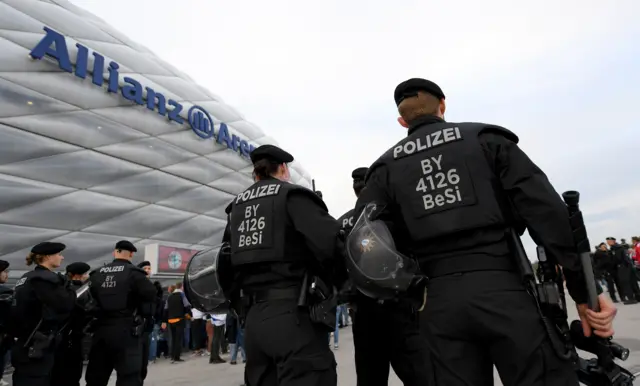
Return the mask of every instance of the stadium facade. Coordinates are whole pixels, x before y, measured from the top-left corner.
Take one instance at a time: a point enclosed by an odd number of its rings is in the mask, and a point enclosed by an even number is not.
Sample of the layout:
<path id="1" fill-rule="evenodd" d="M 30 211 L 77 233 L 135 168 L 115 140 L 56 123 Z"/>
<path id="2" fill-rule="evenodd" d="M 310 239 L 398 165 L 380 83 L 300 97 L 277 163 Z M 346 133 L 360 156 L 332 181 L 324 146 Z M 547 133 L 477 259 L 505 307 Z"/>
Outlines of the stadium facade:
<path id="1" fill-rule="evenodd" d="M 83 260 L 94 267 L 110 260 L 113 247 L 119 239 L 130 239 L 143 252 L 145 245 L 158 244 L 191 250 L 199 250 L 219 243 L 225 226 L 224 208 L 234 196 L 252 183 L 249 153 L 254 147 L 267 143 L 278 144 L 220 98 L 148 50 L 112 28 L 99 18 L 64 0 L 0 0 L 0 258 L 11 262 L 11 278 L 19 276 L 27 269 L 23 260 L 34 243 L 48 240 L 66 243 L 65 264 Z M 310 177 L 298 164 L 292 163 L 292 181 L 310 188 Z"/>

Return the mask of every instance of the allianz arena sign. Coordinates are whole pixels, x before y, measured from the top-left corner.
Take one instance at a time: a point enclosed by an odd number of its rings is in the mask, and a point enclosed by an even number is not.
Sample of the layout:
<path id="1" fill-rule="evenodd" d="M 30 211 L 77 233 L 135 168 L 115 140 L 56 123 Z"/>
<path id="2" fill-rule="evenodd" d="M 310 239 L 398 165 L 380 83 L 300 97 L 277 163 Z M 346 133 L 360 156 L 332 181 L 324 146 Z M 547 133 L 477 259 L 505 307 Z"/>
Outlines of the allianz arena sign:
<path id="1" fill-rule="evenodd" d="M 57 61 L 59 68 L 82 79 L 86 79 L 89 73 L 93 84 L 101 88 L 106 87 L 107 92 L 114 93 L 120 93 L 124 99 L 128 100 L 166 117 L 171 121 L 181 124 L 188 123 L 195 134 L 202 139 L 212 139 L 248 159 L 255 146 L 236 134 L 230 135 L 227 124 L 220 122 L 216 133 L 214 121 L 206 110 L 199 106 L 195 105 L 185 112 L 182 104 L 172 99 L 168 99 L 162 94 L 149 87 L 145 87 L 137 80 L 127 76 L 120 78 L 119 70 L 120 65 L 114 61 L 110 61 L 106 67 L 105 57 L 96 51 L 90 50 L 93 57 L 93 68 L 89 70 L 89 48 L 76 42 L 77 56 L 75 67 L 71 61 L 71 57 L 64 35 L 50 28 L 45 26 L 43 30 L 47 33 L 30 52 L 31 59 L 40 60 L 45 56 Z M 105 79 L 104 73 L 109 74 Z"/>

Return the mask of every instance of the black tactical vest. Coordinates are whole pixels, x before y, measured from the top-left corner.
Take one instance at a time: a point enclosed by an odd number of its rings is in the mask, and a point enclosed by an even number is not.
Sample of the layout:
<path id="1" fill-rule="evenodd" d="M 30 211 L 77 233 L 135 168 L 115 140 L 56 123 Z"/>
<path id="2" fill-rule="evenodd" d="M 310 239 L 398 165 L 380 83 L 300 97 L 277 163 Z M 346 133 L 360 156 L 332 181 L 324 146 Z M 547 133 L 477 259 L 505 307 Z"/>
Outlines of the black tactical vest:
<path id="1" fill-rule="evenodd" d="M 91 285 L 90 290 L 92 295 L 98 304 L 100 311 L 105 313 L 107 317 L 111 315 L 126 316 L 132 316 L 134 309 L 130 308 L 129 297 L 132 278 L 132 273 L 136 270 L 144 272 L 144 271 L 134 266 L 127 260 L 117 259 L 112 262 L 102 267 L 91 272 L 90 277 Z"/>
<path id="2" fill-rule="evenodd" d="M 326 209 L 324 202 L 312 191 L 301 186 L 280 181 L 276 179 L 260 180 L 240 194 L 236 198 L 227 209 L 230 218 L 231 260 L 233 266 L 256 263 L 273 262 L 296 261 L 307 249 L 304 238 L 299 236 L 291 225 L 287 209 L 287 197 L 293 191 L 303 192 Z"/>
<path id="3" fill-rule="evenodd" d="M 32 286 L 33 280 L 42 280 L 61 286 L 65 285 L 65 280 L 62 276 L 42 267 L 35 267 L 37 268 L 24 274 L 17 282 L 14 288 L 14 294 L 11 313 L 12 324 L 15 333 L 19 336 L 30 333 L 42 318 L 42 323 L 39 330 L 44 331 L 52 329 L 59 325 L 61 318 L 51 309 L 42 303 L 38 298 Z"/>
<path id="4" fill-rule="evenodd" d="M 346 231 L 347 235 L 352 230 L 354 226 L 357 219 L 354 219 L 354 209 L 351 209 L 340 217 L 338 221 L 340 224 L 342 229 Z"/>
<path id="5" fill-rule="evenodd" d="M 508 226 L 503 213 L 508 204 L 501 202 L 503 196 L 498 178 L 493 171 L 479 141 L 479 134 L 487 129 L 517 141 L 516 135 L 503 128 L 479 123 L 460 123 L 438 122 L 419 127 L 406 138 L 390 149 L 370 168 L 370 172 L 379 164 L 386 164 L 388 169 L 390 192 L 398 206 L 411 238 L 415 242 L 431 240 L 459 232 L 488 227 Z"/>

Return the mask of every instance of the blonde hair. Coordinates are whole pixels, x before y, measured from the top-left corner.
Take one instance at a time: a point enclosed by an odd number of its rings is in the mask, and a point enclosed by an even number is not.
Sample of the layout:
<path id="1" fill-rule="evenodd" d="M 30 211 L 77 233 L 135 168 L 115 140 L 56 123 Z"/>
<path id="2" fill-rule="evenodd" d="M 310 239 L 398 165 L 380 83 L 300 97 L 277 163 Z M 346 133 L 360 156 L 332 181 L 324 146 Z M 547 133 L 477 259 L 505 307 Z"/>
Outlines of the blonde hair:
<path id="1" fill-rule="evenodd" d="M 436 97 L 428 93 L 421 91 L 419 91 L 417 96 L 408 98 L 402 101 L 398 107 L 398 111 L 401 116 L 408 124 L 418 118 L 429 115 L 436 115 L 441 101 Z"/>
<path id="2" fill-rule="evenodd" d="M 26 265 L 29 266 L 35 264 L 40 265 L 43 261 L 46 256 L 44 255 L 36 254 L 32 252 L 31 252 L 27 255 L 26 260 Z"/>

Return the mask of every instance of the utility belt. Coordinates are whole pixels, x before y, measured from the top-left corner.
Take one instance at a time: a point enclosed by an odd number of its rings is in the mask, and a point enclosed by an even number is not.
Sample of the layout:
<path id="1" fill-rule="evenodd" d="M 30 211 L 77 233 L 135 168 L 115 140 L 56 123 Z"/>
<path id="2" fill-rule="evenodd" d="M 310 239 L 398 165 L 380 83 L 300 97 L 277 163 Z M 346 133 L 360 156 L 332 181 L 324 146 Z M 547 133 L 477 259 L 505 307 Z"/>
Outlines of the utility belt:
<path id="1" fill-rule="evenodd" d="M 132 313 L 128 310 L 123 311 L 103 312 L 100 317 L 88 324 L 87 328 L 84 328 L 86 332 L 92 333 L 101 327 L 119 324 L 131 324 L 131 336 L 136 337 L 141 337 L 145 326 L 145 318 L 138 314 L 137 310 Z"/>
<path id="2" fill-rule="evenodd" d="M 242 304 L 246 305 L 243 311 L 238 313 L 238 317 L 242 320 L 252 305 L 271 301 L 288 300 L 296 301 L 299 309 L 308 311 L 310 319 L 313 323 L 318 324 L 329 332 L 334 331 L 337 315 L 338 295 L 335 287 L 329 288 L 320 278 L 306 274 L 301 286 L 278 289 L 270 289 L 253 292 L 242 297 Z"/>
<path id="3" fill-rule="evenodd" d="M 517 271 L 517 266 L 511 256 L 493 256 L 485 254 L 464 254 L 454 256 L 438 258 L 438 259 L 424 261 L 420 263 L 422 273 L 430 279 L 453 274 L 477 271 Z"/>

